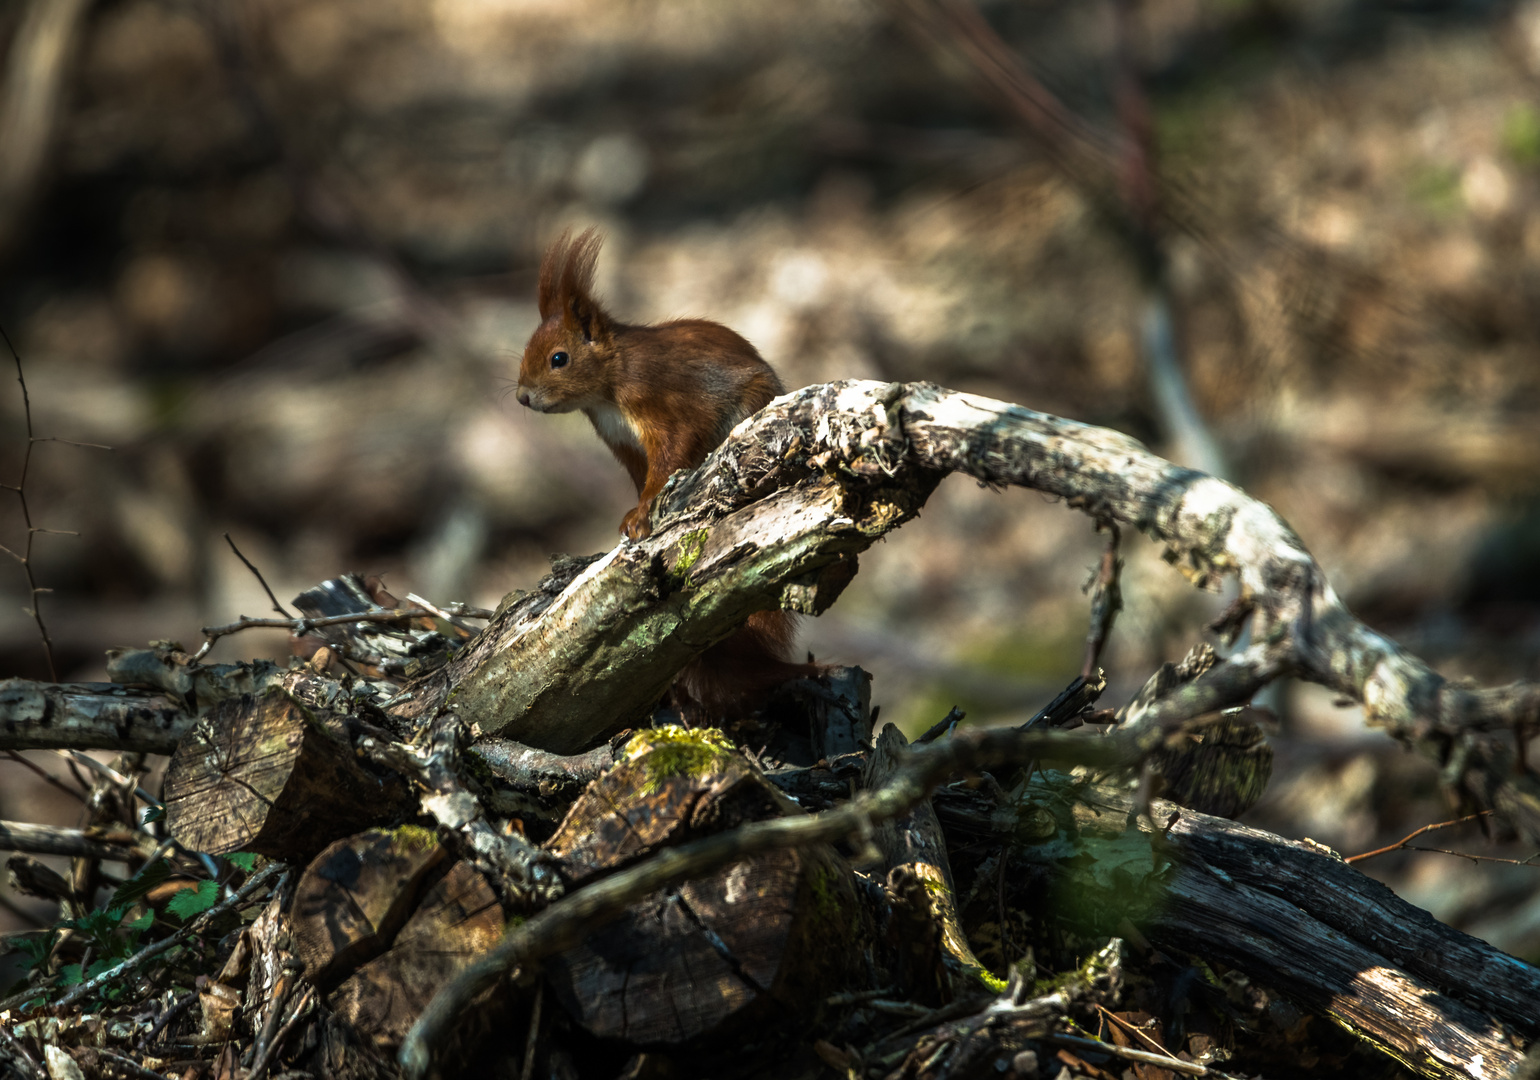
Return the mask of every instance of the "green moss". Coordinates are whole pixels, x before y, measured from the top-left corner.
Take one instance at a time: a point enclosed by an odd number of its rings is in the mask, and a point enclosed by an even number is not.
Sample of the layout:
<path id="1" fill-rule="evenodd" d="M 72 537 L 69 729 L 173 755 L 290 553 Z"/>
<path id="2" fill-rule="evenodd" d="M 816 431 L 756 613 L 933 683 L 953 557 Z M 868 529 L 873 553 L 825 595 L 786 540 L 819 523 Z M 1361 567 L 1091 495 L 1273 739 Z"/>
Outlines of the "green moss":
<path id="1" fill-rule="evenodd" d="M 697 563 L 704 549 L 709 530 L 704 527 L 685 534 L 679 541 L 678 549 L 679 553 L 672 569 L 673 574 L 683 577 Z"/>
<path id="2" fill-rule="evenodd" d="M 711 728 L 689 729 L 675 725 L 662 727 L 638 732 L 625 746 L 620 755 L 621 762 L 640 764 L 645 771 L 642 793 L 647 794 L 657 791 L 665 779 L 681 776 L 701 776 L 720 769 L 726 764 L 735 746 L 720 730 Z"/>
<path id="3" fill-rule="evenodd" d="M 995 975 L 986 969 L 970 967 L 967 972 L 974 977 L 984 986 L 995 994 L 1003 993 L 1007 986 L 1007 980 Z"/>
<path id="4" fill-rule="evenodd" d="M 417 825 L 408 824 L 400 826 L 393 831 L 393 838 L 400 847 L 407 851 L 415 851 L 428 850 L 438 844 L 438 838 L 433 830 Z"/>
<path id="5" fill-rule="evenodd" d="M 844 917 L 844 908 L 839 887 L 840 881 L 838 871 L 831 866 L 824 865 L 817 868 L 811 876 L 809 884 L 813 895 L 814 904 L 821 924 L 831 925 Z"/>

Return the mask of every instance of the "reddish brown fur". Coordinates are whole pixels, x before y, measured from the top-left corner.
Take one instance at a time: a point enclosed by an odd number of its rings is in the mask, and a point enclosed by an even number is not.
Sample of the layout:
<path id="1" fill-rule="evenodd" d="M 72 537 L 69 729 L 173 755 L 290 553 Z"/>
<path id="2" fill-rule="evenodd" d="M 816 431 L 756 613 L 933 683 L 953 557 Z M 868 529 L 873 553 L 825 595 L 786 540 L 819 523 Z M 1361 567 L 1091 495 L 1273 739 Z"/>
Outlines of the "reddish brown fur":
<path id="1" fill-rule="evenodd" d="M 543 322 L 531 336 L 522 360 L 517 392 L 520 403 L 541 412 L 583 411 L 636 484 L 639 501 L 622 520 L 621 531 L 635 540 L 648 535 L 650 505 L 674 470 L 697 467 L 735 425 L 783 392 L 779 379 L 749 342 L 725 326 L 701 319 L 681 320 L 655 325 L 627 325 L 614 320 L 593 295 L 593 276 L 601 239 L 591 228 L 574 239 L 563 233 L 541 261 L 537 300 Z M 795 635 L 795 617 L 785 611 L 763 611 L 752 615 L 742 630 L 708 650 L 680 674 L 675 688 L 713 715 L 735 712 L 755 696 L 781 682 L 815 673 L 817 667 L 787 662 Z M 568 357 L 563 366 L 553 366 L 552 358 L 562 352 Z"/>

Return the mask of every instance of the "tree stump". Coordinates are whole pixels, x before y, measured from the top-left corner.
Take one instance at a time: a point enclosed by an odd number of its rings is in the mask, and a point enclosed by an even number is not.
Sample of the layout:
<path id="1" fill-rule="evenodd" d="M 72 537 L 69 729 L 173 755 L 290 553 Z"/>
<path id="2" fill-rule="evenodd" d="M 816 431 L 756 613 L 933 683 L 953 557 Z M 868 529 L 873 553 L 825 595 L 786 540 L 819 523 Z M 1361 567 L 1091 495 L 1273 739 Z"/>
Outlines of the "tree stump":
<path id="1" fill-rule="evenodd" d="M 755 856 L 703 880 L 656 893 L 548 964 L 550 984 L 562 1006 L 591 1034 L 644 1045 L 674 1045 L 742 1030 L 745 1024 L 791 1016 L 856 977 L 868 933 L 849 867 L 827 844 Z M 588 788 L 546 846 L 560 857 L 570 880 L 588 880 L 641 859 L 653 851 L 756 820 L 799 811 L 716 732 L 665 728 L 639 733 L 623 751 L 620 763 Z"/>

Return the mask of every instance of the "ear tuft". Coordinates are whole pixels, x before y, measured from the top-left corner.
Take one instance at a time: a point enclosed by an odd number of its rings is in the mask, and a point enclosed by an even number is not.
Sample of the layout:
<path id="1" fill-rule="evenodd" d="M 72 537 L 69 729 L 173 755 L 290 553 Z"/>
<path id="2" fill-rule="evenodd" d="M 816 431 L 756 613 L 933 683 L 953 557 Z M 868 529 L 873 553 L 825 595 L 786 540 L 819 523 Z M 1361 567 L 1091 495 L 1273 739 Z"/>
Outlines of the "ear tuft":
<path id="1" fill-rule="evenodd" d="M 598 306 L 592 295 L 594 272 L 602 239 L 596 228 L 589 228 L 573 239 L 567 230 L 548 249 L 541 262 L 537 295 L 538 308 L 542 321 L 563 312 L 576 312 L 578 308 L 600 314 Z M 585 336 L 589 335 L 591 327 L 585 325 Z"/>

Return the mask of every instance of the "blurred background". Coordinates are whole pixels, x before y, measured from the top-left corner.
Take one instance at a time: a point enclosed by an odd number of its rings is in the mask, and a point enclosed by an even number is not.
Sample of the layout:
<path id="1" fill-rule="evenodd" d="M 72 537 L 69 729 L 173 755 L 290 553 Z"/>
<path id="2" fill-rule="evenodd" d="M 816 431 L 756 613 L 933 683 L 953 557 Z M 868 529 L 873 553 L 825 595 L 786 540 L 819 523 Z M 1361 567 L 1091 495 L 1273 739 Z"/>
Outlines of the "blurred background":
<path id="1" fill-rule="evenodd" d="M 1125 431 L 1180 461 L 1226 472 L 1292 523 L 1355 612 L 1447 673 L 1491 683 L 1540 676 L 1540 0 L 706 0 L 15 0 L 0 7 L 0 318 L 23 360 L 36 434 L 111 446 L 35 445 L 25 489 L 34 524 L 74 534 L 35 536 L 31 556 L 61 680 L 103 679 L 105 648 L 173 638 L 195 649 L 201 626 L 269 613 L 260 585 L 224 544 L 227 531 L 283 599 L 345 570 L 384 574 L 392 592 L 489 606 L 545 573 L 549 553 L 606 550 L 634 494 L 582 416 L 531 416 L 508 393 L 529 331 L 539 254 L 564 227 L 601 227 L 600 292 L 622 320 L 709 316 L 745 334 L 791 387 L 840 378 L 926 379 Z M 1030 715 L 1080 670 L 1088 580 L 1104 543 L 1084 516 L 1026 491 L 994 492 L 953 477 L 915 521 L 864 556 L 858 580 L 803 636 L 820 658 L 866 666 L 885 717 L 920 731 L 957 703 L 980 723 Z M 1357 853 L 1452 816 L 1433 774 L 1315 687 L 1282 692 L 1275 781 L 1246 821 Z M 1364 865 L 1442 919 L 1540 961 L 1540 867 L 1401 852 Z M 1118 705 L 1164 660 L 1180 659 L 1220 607 L 1130 536 L 1123 613 L 1104 661 Z M 21 566 L 0 562 L 0 676 L 49 677 Z M 80 805 L 0 758 L 0 817 L 75 824 Z M 0 379 L 0 483 L 18 481 L 26 444 L 20 387 Z M 1533 854 L 1467 825 L 1420 842 L 1513 861 Z M 283 633 L 222 639 L 213 660 L 287 655 Z M 0 491 L 0 544 L 25 550 L 20 504 Z M 48 910 L 0 886 L 0 929 Z M 1191 417 L 1170 380 L 1150 380 L 1164 365 L 1185 374 Z"/>

